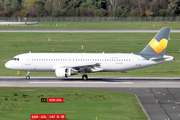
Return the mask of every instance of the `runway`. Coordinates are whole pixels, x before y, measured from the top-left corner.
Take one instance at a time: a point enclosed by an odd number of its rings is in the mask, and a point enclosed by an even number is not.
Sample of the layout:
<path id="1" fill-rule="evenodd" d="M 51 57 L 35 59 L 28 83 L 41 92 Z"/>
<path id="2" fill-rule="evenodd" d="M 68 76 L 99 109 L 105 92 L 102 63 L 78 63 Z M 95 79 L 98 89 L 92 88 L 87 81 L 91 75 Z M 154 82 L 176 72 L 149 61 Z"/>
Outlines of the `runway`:
<path id="1" fill-rule="evenodd" d="M 149 87 L 154 88 L 167 88 L 165 87 L 172 88 L 180 88 L 180 78 L 178 77 L 90 77 L 88 81 L 85 81 L 81 80 L 81 77 L 72 77 L 65 79 L 59 79 L 55 77 L 31 77 L 31 79 L 30 80 L 26 80 L 25 77 L 0 77 L 0 87 L 75 87 L 79 88 L 84 87 L 88 88 L 89 87 L 95 87 L 99 88 L 106 87 L 126 87 L 141 88 L 145 88 Z"/>
<path id="2" fill-rule="evenodd" d="M 97 32 L 102 33 L 155 33 L 159 32 L 160 29 L 146 30 L 148 29 L 136 30 L 138 29 L 133 30 L 117 29 L 66 29 L 68 30 L 64 29 L 0 29 L 0 32 L 41 32 L 45 33 L 48 32 L 46 33 L 50 32 L 53 33 L 51 32 L 56 33 L 99 33 Z M 172 28 L 171 33 L 180 33 L 180 30 L 178 29 L 173 29 Z"/>
<path id="3" fill-rule="evenodd" d="M 87 81 L 79 80 L 82 78 L 78 77 L 71 77 L 67 79 L 60 79 L 53 77 L 31 77 L 31 79 L 26 81 L 25 77 L 0 77 L 0 87 L 22 87 L 32 92 L 33 91 L 33 87 L 47 87 L 68 88 L 89 89 L 107 90 L 125 92 L 136 94 L 137 98 L 138 99 L 141 106 L 148 118 L 148 120 L 176 120 L 180 119 L 180 93 L 179 95 L 180 87 L 180 77 L 92 77 Z M 158 103 L 156 103 L 156 100 L 158 100 Z M 31 87 L 31 90 L 28 88 Z"/>

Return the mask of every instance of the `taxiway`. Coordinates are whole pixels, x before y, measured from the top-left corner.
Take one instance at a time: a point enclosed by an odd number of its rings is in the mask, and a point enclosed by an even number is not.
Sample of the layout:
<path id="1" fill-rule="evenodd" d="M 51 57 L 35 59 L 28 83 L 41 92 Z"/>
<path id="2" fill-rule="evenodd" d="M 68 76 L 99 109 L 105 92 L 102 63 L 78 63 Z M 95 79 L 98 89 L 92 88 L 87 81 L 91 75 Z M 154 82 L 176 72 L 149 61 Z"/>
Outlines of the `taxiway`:
<path id="1" fill-rule="evenodd" d="M 0 87 L 79 87 L 77 88 L 86 87 L 98 87 L 96 88 L 105 87 L 125 87 L 144 88 L 150 87 L 153 88 L 180 88 L 180 78 L 178 77 L 90 77 L 88 81 L 84 81 L 79 77 L 72 77 L 65 79 L 59 79 L 55 77 L 31 77 L 31 79 L 30 80 L 26 80 L 25 77 L 0 77 Z"/>

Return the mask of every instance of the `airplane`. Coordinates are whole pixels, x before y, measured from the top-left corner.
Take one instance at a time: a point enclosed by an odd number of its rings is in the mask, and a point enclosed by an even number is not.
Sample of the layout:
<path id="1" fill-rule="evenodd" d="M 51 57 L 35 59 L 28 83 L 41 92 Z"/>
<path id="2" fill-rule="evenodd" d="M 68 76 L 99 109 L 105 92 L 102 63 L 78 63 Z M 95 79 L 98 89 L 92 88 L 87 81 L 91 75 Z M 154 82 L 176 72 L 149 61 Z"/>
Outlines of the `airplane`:
<path id="1" fill-rule="evenodd" d="M 26 80 L 30 79 L 30 72 L 33 71 L 51 71 L 55 72 L 56 77 L 59 78 L 66 78 L 79 73 L 83 74 L 82 77 L 83 81 L 88 79 L 87 73 L 102 72 L 115 72 L 133 70 L 155 65 L 175 60 L 173 56 L 164 55 L 167 47 L 170 31 L 171 27 L 163 27 L 148 44 L 141 52 L 135 54 L 131 53 L 76 53 L 30 53 L 32 52 L 17 55 L 7 62 L 5 63 L 5 67 L 9 69 L 20 71 L 27 71 L 27 73 Z"/>

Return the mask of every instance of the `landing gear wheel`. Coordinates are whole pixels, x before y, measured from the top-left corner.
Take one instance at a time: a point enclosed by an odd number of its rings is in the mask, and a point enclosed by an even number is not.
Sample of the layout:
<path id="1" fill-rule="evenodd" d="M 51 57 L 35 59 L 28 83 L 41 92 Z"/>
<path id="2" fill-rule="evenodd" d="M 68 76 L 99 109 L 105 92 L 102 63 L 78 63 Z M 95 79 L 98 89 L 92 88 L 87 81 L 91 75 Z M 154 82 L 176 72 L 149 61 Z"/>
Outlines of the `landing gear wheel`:
<path id="1" fill-rule="evenodd" d="M 86 75 L 82 75 L 82 80 L 86 80 L 84 81 L 88 80 L 88 76 L 85 74 Z"/>
<path id="2" fill-rule="evenodd" d="M 29 80 L 31 78 L 28 76 L 26 76 L 26 79 Z"/>

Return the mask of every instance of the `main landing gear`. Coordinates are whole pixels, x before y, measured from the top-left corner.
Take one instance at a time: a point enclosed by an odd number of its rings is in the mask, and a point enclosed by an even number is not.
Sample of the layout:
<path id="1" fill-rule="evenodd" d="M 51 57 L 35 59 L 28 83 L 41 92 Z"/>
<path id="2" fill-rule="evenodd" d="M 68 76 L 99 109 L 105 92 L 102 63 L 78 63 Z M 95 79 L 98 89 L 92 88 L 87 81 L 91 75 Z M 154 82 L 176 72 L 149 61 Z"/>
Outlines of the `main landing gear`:
<path id="1" fill-rule="evenodd" d="M 26 79 L 29 80 L 30 78 L 30 71 L 27 71 L 27 74 Z"/>
<path id="2" fill-rule="evenodd" d="M 88 80 L 88 76 L 85 74 L 86 75 L 82 75 L 82 80 Z"/>

